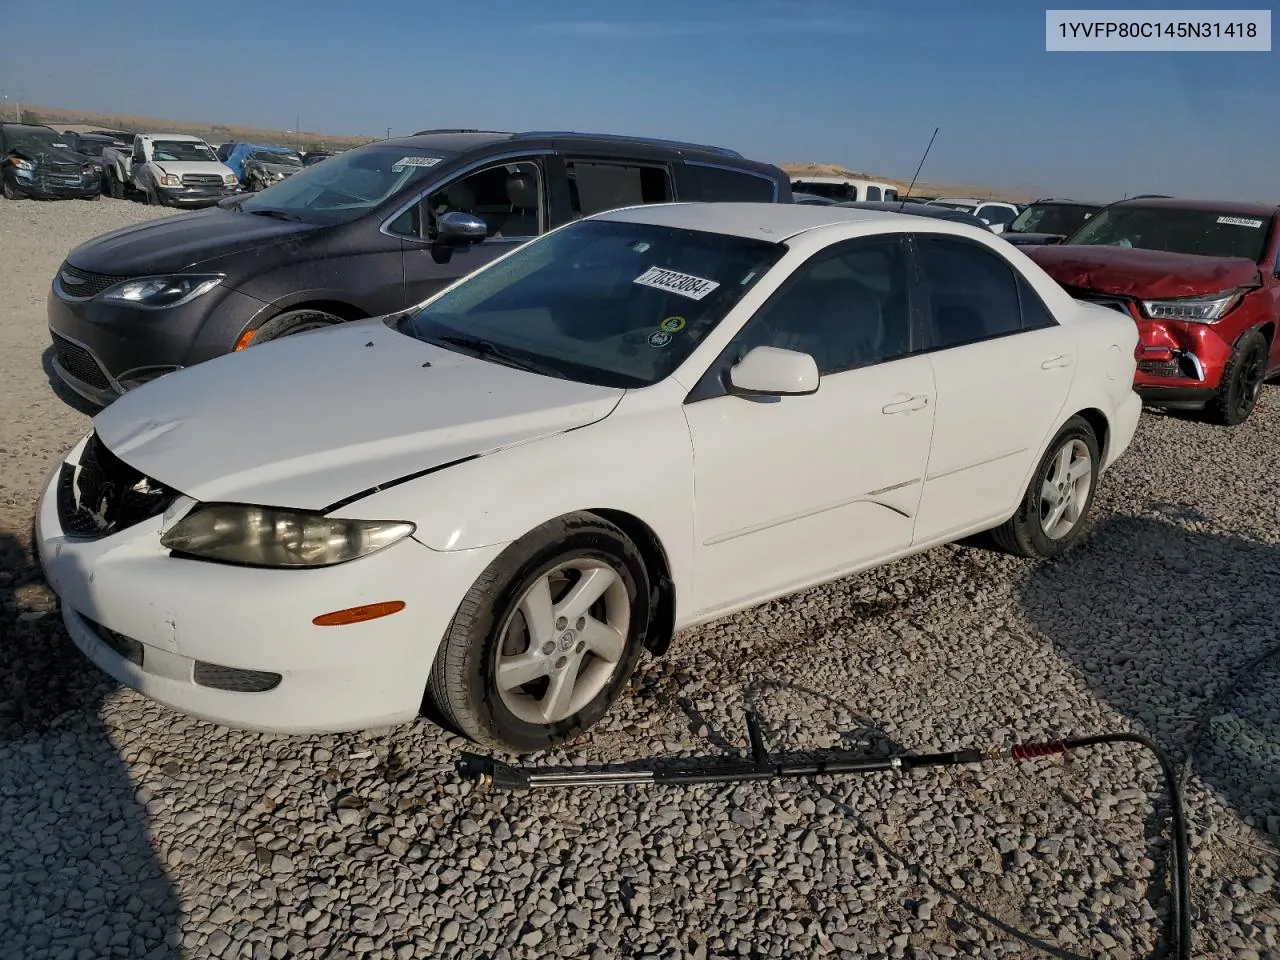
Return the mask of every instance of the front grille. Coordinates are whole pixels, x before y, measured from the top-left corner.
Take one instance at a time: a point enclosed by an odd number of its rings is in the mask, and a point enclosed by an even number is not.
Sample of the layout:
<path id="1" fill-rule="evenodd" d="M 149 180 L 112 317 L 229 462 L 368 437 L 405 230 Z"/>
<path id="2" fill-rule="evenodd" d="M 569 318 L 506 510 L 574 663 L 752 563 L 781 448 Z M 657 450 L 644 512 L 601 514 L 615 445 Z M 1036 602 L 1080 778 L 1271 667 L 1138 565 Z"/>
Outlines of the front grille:
<path id="1" fill-rule="evenodd" d="M 99 389 L 108 389 L 110 385 L 109 380 L 96 360 L 90 352 L 81 346 L 54 333 L 51 334 L 56 358 L 58 363 L 68 374 L 86 384 Z"/>
<path id="2" fill-rule="evenodd" d="M 123 658 L 139 667 L 143 667 L 144 657 L 144 648 L 141 643 L 133 639 L 108 628 L 86 617 L 82 617 L 103 643 Z"/>
<path id="3" fill-rule="evenodd" d="M 1195 364 L 1187 354 L 1175 353 L 1174 357 L 1168 360 L 1140 360 L 1137 365 L 1138 371 L 1145 375 L 1167 378 L 1187 379 L 1198 380 L 1199 376 Z"/>
<path id="4" fill-rule="evenodd" d="M 57 490 L 57 505 L 60 523 L 66 535 L 84 539 L 100 539 L 160 514 L 178 497 L 177 492 L 151 480 L 113 455 L 100 441 L 95 432 L 85 445 L 78 465 L 65 464 L 61 467 Z"/>
<path id="5" fill-rule="evenodd" d="M 70 297 L 86 299 L 130 278 L 129 277 L 96 273 L 81 270 L 72 266 L 68 263 L 62 263 L 59 274 L 60 284 L 64 292 Z"/>
<path id="6" fill-rule="evenodd" d="M 199 661 L 195 661 L 193 678 L 196 683 L 200 685 L 230 692 L 251 693 L 265 692 L 273 689 L 281 683 L 282 676 L 276 673 L 235 668 Z"/>
<path id="7" fill-rule="evenodd" d="M 223 178 L 215 174 L 184 174 L 182 177 L 182 182 L 185 187 L 195 187 L 218 186 L 223 183 Z"/>

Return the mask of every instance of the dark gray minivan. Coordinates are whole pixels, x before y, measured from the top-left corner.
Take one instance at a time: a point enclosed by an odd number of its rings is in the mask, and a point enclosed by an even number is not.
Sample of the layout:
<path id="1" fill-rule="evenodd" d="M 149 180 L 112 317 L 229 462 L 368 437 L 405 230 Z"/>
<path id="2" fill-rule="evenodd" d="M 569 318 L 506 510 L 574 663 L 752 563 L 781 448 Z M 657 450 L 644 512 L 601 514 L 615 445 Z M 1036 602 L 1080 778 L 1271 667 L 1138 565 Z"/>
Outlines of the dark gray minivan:
<path id="1" fill-rule="evenodd" d="M 55 276 L 47 303 L 56 375 L 78 393 L 99 405 L 157 376 L 254 344 L 339 322 L 392 313 L 419 302 L 519 244 L 571 220 L 620 206 L 677 201 L 791 202 L 790 181 L 781 170 L 726 149 L 645 138 L 553 132 L 507 133 L 436 129 L 376 142 L 335 155 L 258 193 L 230 198 L 207 210 L 166 217 L 106 234 L 72 250 Z"/>

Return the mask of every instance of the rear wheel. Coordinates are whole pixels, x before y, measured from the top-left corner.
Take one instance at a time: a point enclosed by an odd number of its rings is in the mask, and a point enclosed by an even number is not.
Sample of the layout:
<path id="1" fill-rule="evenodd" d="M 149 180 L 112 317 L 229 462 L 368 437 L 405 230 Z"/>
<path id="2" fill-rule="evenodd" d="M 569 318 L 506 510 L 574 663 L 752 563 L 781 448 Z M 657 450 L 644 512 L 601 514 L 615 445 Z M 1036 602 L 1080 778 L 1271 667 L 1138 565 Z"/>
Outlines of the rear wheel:
<path id="1" fill-rule="evenodd" d="M 1240 425 L 1249 418 L 1256 406 L 1264 380 L 1268 354 L 1268 345 L 1265 337 L 1259 331 L 1253 330 L 1246 333 L 1238 340 L 1230 358 L 1225 366 L 1219 391 L 1210 402 L 1206 411 L 1211 422 L 1226 426 Z"/>
<path id="2" fill-rule="evenodd" d="M 1076 415 L 1067 422 L 1051 442 L 1034 475 L 1014 516 L 990 533 L 995 544 L 1006 552 L 1029 557 L 1050 558 L 1065 552 L 1084 532 L 1094 496 L 1100 465 L 1100 456 L 1096 436 L 1088 422 Z"/>
<path id="3" fill-rule="evenodd" d="M 262 325 L 254 334 L 248 345 L 256 345 L 289 336 L 314 330 L 322 329 L 343 322 L 339 316 L 317 310 L 304 309 L 286 312 L 274 317 Z"/>
<path id="4" fill-rule="evenodd" d="M 599 720 L 622 691 L 639 658 L 652 613 L 648 572 L 638 549 L 620 528 L 596 515 L 584 513 L 547 522 L 509 547 L 488 567 L 464 597 L 436 655 L 426 694 L 443 719 L 464 735 L 485 746 L 517 752 L 541 751 L 579 735 Z"/>
<path id="5" fill-rule="evenodd" d="M 118 199 L 123 199 L 125 196 L 125 184 L 117 177 L 113 171 L 109 171 L 106 178 L 106 192 L 111 198 Z"/>

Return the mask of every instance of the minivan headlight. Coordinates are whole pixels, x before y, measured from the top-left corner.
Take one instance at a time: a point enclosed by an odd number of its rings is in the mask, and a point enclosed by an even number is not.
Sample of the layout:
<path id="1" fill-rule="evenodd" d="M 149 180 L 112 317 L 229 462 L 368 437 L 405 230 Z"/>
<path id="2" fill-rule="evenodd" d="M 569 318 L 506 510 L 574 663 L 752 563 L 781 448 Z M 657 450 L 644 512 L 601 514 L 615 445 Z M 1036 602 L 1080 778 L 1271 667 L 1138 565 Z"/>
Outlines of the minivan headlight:
<path id="1" fill-rule="evenodd" d="M 334 518 L 308 512 L 230 503 L 199 504 L 160 538 L 162 546 L 178 553 L 221 562 L 264 567 L 319 567 L 335 565 L 372 554 L 412 534 L 416 528 L 413 523 L 398 521 L 370 521 Z"/>
<path id="2" fill-rule="evenodd" d="M 140 306 L 154 308 L 174 307 L 188 302 L 213 289 L 223 279 L 221 275 L 177 275 L 162 277 L 141 278 L 124 282 L 108 289 L 100 295 L 102 300 L 131 303 Z"/>

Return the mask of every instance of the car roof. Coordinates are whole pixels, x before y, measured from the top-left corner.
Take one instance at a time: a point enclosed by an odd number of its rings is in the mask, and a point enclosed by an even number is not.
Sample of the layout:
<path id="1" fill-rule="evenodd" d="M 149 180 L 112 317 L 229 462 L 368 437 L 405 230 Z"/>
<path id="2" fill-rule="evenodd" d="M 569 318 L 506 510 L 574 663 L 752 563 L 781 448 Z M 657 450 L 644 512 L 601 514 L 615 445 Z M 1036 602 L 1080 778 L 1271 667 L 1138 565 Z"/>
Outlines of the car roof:
<path id="1" fill-rule="evenodd" d="M 685 203 L 649 204 L 600 213 L 589 219 L 648 224 L 707 232 L 779 243 L 804 232 L 828 226 L 867 221 L 889 224 L 908 222 L 918 226 L 920 217 L 864 208 L 781 203 L 716 202 L 691 202 Z M 935 218 L 942 223 L 951 222 Z"/>
<path id="2" fill-rule="evenodd" d="M 429 150 L 445 153 L 460 153 L 500 143 L 523 143 L 537 141 L 575 142 L 582 146 L 623 144 L 685 154 L 700 154 L 722 158 L 745 160 L 737 151 L 722 147 L 640 136 L 570 131 L 536 131 L 514 132 L 490 131 L 455 128 L 442 128 L 419 131 L 412 135 L 378 142 L 384 144 Z"/>
<path id="3" fill-rule="evenodd" d="M 172 141 L 204 142 L 201 137 L 191 135 L 171 133 L 147 133 L 140 135 L 145 139 L 154 140 L 158 139 Z"/>
<path id="4" fill-rule="evenodd" d="M 1232 215 L 1259 216 L 1267 217 L 1276 214 L 1280 209 L 1279 205 L 1255 202 L 1199 200 L 1175 198 L 1159 198 L 1151 197 L 1117 201 L 1111 206 L 1139 207 L 1159 209 L 1204 211 Z"/>
<path id="5" fill-rule="evenodd" d="M 36 124 L 17 122 L 6 122 L 0 121 L 0 128 L 15 128 L 51 130 L 57 134 L 58 131 L 46 124 Z"/>

